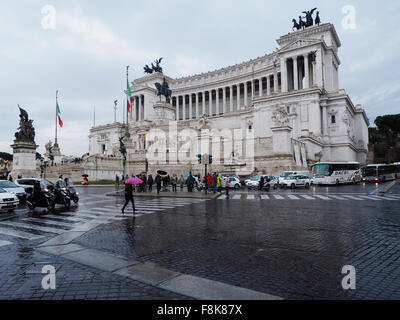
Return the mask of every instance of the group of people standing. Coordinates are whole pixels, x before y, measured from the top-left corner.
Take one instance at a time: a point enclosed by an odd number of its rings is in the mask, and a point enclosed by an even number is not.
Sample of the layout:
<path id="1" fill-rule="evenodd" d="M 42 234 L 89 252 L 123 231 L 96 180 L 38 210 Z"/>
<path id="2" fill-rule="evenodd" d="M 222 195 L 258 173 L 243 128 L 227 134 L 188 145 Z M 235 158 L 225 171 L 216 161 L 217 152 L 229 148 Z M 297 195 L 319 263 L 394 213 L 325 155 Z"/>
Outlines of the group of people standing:
<path id="1" fill-rule="evenodd" d="M 211 192 L 212 191 L 215 195 L 217 192 L 222 193 L 223 190 L 226 190 L 226 194 L 229 195 L 229 189 L 227 184 L 227 180 L 219 176 L 219 174 L 215 173 L 212 174 L 208 173 L 207 176 L 203 176 L 203 181 L 207 186 L 207 191 Z"/>

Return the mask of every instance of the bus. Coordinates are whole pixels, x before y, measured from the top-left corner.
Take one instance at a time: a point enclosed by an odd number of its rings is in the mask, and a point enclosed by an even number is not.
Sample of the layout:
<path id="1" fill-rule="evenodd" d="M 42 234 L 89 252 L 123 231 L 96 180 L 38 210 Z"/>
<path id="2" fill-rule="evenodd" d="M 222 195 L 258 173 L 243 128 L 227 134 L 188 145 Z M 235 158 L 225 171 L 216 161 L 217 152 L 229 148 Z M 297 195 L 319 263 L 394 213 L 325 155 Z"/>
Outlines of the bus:
<path id="1" fill-rule="evenodd" d="M 360 163 L 356 162 L 320 162 L 313 166 L 313 181 L 315 185 L 335 185 L 351 183 L 355 184 L 361 182 Z"/>
<path id="2" fill-rule="evenodd" d="M 362 168 L 362 182 L 382 182 L 394 180 L 400 177 L 400 163 L 396 163 L 392 164 L 374 164 L 368 165 Z"/>

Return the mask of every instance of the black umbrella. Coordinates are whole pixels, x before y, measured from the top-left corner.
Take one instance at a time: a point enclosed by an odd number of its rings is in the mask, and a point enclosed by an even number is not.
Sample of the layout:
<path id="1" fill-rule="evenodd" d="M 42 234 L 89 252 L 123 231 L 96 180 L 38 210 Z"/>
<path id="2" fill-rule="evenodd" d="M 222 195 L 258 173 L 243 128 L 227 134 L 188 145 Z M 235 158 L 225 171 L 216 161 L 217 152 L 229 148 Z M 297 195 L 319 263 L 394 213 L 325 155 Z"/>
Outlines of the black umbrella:
<path id="1" fill-rule="evenodd" d="M 158 170 L 157 173 L 161 175 L 167 175 L 168 173 L 162 170 Z"/>
<path id="2" fill-rule="evenodd" d="M 82 177 L 88 177 L 88 175 L 87 174 L 83 174 Z"/>

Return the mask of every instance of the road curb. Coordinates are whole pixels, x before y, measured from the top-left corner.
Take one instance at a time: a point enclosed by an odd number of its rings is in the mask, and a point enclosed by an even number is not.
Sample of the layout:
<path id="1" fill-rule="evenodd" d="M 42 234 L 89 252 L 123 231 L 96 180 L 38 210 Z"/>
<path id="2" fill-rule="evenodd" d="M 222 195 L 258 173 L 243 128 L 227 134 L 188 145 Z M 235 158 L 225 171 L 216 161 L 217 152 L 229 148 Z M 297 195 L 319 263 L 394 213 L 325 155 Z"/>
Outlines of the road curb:
<path id="1" fill-rule="evenodd" d="M 378 194 L 385 194 L 389 191 L 396 185 L 397 181 L 396 179 L 395 181 L 394 181 L 388 186 L 387 186 L 380 190 L 378 190 Z"/>
<path id="2" fill-rule="evenodd" d="M 149 262 L 143 262 L 116 254 L 112 254 L 101 250 L 87 248 L 80 245 L 70 243 L 66 245 L 50 246 L 42 246 L 35 249 L 40 252 L 61 257 L 74 262 L 123 277 L 131 279 L 154 287 L 172 292 L 195 299 L 206 300 L 235 300 L 239 301 L 256 300 L 284 300 L 281 297 L 212 280 L 182 273 L 163 268 L 156 264 Z"/>

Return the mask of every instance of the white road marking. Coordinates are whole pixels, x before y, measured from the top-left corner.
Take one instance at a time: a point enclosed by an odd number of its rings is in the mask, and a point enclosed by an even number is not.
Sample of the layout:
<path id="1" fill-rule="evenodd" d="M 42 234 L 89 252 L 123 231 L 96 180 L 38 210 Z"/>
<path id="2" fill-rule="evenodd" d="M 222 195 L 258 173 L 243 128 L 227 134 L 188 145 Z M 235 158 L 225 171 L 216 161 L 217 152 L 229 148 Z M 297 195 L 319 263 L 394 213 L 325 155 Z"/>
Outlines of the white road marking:
<path id="1" fill-rule="evenodd" d="M 359 197 L 364 198 L 366 200 L 379 201 L 381 201 L 384 200 L 376 196 L 371 195 L 367 196 L 360 195 Z"/>
<path id="2" fill-rule="evenodd" d="M 7 246 L 12 244 L 13 243 L 8 241 L 2 240 L 0 240 L 0 247 Z"/>
<path id="3" fill-rule="evenodd" d="M 360 198 L 348 195 L 344 195 L 342 196 L 353 200 L 361 201 L 365 201 L 365 199 Z"/>
<path id="4" fill-rule="evenodd" d="M 296 196 L 292 195 L 288 195 L 289 198 L 293 200 L 299 200 L 301 199 Z"/>
<path id="5" fill-rule="evenodd" d="M 242 195 L 241 194 L 239 195 L 235 195 L 231 198 L 234 200 L 240 200 Z"/>
<path id="6" fill-rule="evenodd" d="M 314 195 L 315 197 L 320 199 L 325 200 L 331 201 L 331 199 L 325 196 L 319 195 Z"/>
<path id="7" fill-rule="evenodd" d="M 53 215 L 46 215 L 45 218 L 49 218 L 58 219 L 65 221 L 78 222 L 87 222 L 83 219 L 81 219 L 74 217 L 69 217 L 71 216 L 65 217 L 67 216 Z"/>
<path id="8" fill-rule="evenodd" d="M 22 228 L 32 230 L 34 230 L 46 232 L 58 234 L 61 234 L 67 231 L 69 230 L 67 230 L 59 229 L 47 227 L 38 226 L 33 224 L 29 224 L 16 222 L 2 222 L 1 221 L 0 226 L 4 225 L 5 226 L 9 226 L 18 228 Z"/>
<path id="9" fill-rule="evenodd" d="M 247 198 L 247 200 L 255 200 L 255 196 L 253 195 L 248 195 Z"/>
<path id="10" fill-rule="evenodd" d="M 278 200 L 284 200 L 284 197 L 283 197 L 279 195 L 274 195 L 274 198 Z"/>
<path id="11" fill-rule="evenodd" d="M 268 200 L 271 198 L 267 195 L 261 195 L 261 199 L 264 200 Z"/>
<path id="12" fill-rule="evenodd" d="M 310 196 L 306 195 L 299 195 L 302 197 L 306 199 L 307 200 L 316 200 L 316 199 Z"/>
<path id="13" fill-rule="evenodd" d="M 8 235 L 8 236 L 20 238 L 30 240 L 34 240 L 39 239 L 44 237 L 45 236 L 36 235 L 31 233 L 14 230 L 11 230 L 3 228 L 0 227 L 0 234 Z"/>
<path id="14" fill-rule="evenodd" d="M 339 200 L 348 201 L 349 199 L 344 198 L 340 196 L 334 195 L 329 195 L 329 197 Z"/>
<path id="15" fill-rule="evenodd" d="M 82 223 L 67 223 L 59 221 L 48 220 L 41 218 L 24 218 L 23 221 L 34 222 L 47 225 L 59 226 L 74 227 L 78 226 Z"/>

